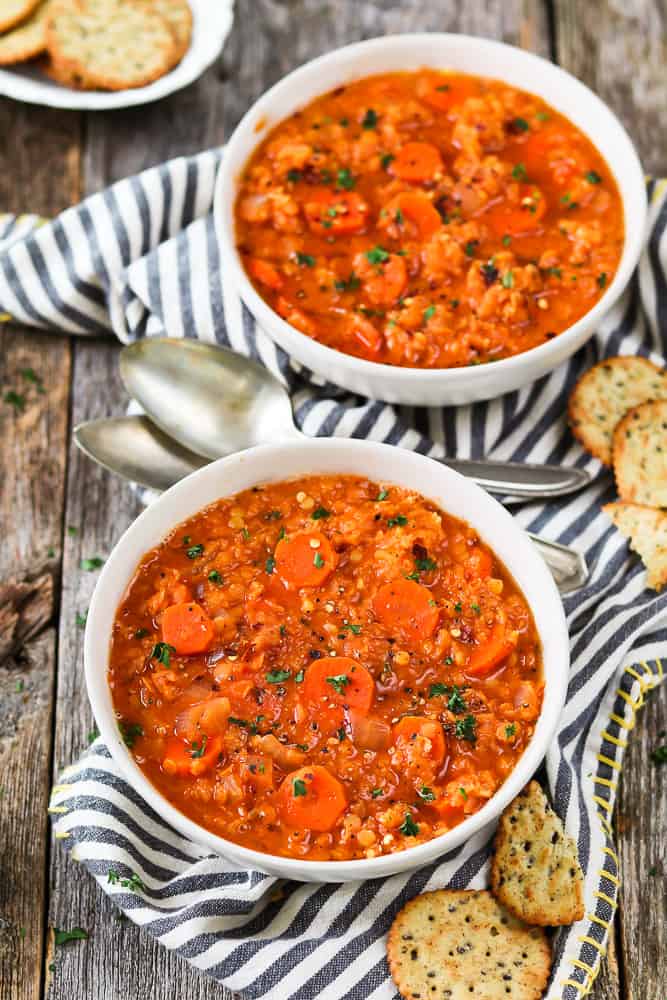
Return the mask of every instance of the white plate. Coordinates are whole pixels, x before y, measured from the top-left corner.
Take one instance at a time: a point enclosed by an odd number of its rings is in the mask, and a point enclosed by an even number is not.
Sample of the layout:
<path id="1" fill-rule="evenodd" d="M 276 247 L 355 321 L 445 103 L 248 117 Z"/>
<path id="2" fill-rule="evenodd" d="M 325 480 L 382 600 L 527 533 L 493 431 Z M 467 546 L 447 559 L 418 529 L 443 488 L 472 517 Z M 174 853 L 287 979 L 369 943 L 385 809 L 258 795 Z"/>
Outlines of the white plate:
<path id="1" fill-rule="evenodd" d="M 0 70 L 0 95 L 24 102 L 71 110 L 109 110 L 145 104 L 157 100 L 183 88 L 198 78 L 214 61 L 220 53 L 231 27 L 233 18 L 233 0 L 189 0 L 193 14 L 193 34 L 191 46 L 181 62 L 169 73 L 145 87 L 113 92 L 91 91 L 78 91 L 53 82 L 33 65 L 27 64 Z"/>

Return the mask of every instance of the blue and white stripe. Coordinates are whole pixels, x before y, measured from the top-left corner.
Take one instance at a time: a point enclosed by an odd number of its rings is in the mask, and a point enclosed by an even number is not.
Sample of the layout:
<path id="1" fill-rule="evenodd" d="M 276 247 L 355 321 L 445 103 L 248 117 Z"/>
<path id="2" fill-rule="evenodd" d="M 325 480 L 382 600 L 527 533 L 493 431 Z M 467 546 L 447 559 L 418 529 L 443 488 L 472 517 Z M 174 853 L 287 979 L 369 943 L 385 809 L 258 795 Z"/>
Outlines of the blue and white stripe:
<path id="1" fill-rule="evenodd" d="M 617 898 L 617 871 L 607 814 L 612 805 L 627 732 L 645 688 L 662 676 L 658 659 L 667 639 L 667 597 L 646 589 L 643 569 L 599 508 L 614 496 L 612 477 L 571 438 L 563 416 L 568 392 L 579 374 L 597 359 L 612 354 L 643 354 L 661 362 L 667 343 L 667 184 L 649 181 L 650 231 L 637 276 L 591 342 L 566 364 L 534 385 L 496 400 L 459 409 L 394 407 L 356 397 L 301 370 L 258 329 L 222 269 L 210 214 L 219 150 L 179 159 L 114 185 L 48 223 L 34 216 L 0 216 L 0 311 L 25 324 L 85 335 L 112 331 L 124 342 L 155 334 L 201 337 L 255 357 L 284 379 L 292 395 L 297 421 L 307 434 L 365 437 L 432 454 L 565 463 L 587 468 L 594 477 L 587 491 L 558 502 L 515 504 L 514 515 L 524 527 L 582 550 L 593 570 L 589 586 L 564 600 L 573 648 L 568 698 L 557 739 L 546 757 L 546 776 L 554 803 L 577 841 L 586 876 L 586 918 L 557 934 L 554 942 L 555 964 L 547 999 L 576 1000 L 599 961 Z M 345 886 L 289 884 L 255 872 L 237 872 L 172 831 L 126 784 L 99 740 L 62 778 L 53 795 L 57 834 L 128 916 L 203 971 L 248 996 L 280 1000 L 389 1000 L 394 994 L 384 957 L 384 936 L 398 908 L 417 892 L 442 886 L 481 887 L 487 882 L 488 844 L 482 835 L 425 869 L 380 881 Z M 136 871 L 146 888 L 135 893 L 106 881 L 111 867 L 124 878 Z"/>

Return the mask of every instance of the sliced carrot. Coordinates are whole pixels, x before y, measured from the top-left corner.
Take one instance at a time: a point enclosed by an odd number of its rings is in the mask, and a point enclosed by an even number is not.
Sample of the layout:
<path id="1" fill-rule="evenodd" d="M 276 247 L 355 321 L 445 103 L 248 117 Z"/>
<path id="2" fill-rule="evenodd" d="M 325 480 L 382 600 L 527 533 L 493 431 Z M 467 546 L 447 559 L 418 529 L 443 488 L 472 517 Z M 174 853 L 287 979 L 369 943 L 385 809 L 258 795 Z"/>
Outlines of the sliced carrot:
<path id="1" fill-rule="evenodd" d="M 464 101 L 469 97 L 479 93 L 479 83 L 473 78 L 456 78 L 443 74 L 431 77 L 425 77 L 417 83 L 417 94 L 420 100 L 437 110 L 447 112 Z"/>
<path id="2" fill-rule="evenodd" d="M 426 758 L 436 764 L 443 763 L 445 752 L 445 740 L 443 728 L 439 721 L 420 716 L 405 716 L 394 726 L 393 733 L 395 743 L 401 741 L 409 747 L 413 747 L 416 755 Z"/>
<path id="3" fill-rule="evenodd" d="M 475 546 L 470 550 L 466 560 L 466 569 L 469 576 L 475 578 L 488 578 L 491 574 L 493 566 L 493 560 L 489 552 L 481 547 Z"/>
<path id="4" fill-rule="evenodd" d="M 239 771 L 242 780 L 248 784 L 253 786 L 256 791 L 270 789 L 273 785 L 273 761 L 271 757 L 259 754 L 249 754 L 240 762 Z"/>
<path id="5" fill-rule="evenodd" d="M 362 347 L 366 356 L 372 360 L 379 354 L 383 345 L 383 337 L 381 332 L 375 327 L 371 321 L 355 314 L 349 317 L 348 329 L 350 337 Z"/>
<path id="6" fill-rule="evenodd" d="M 276 301 L 275 306 L 276 311 L 280 316 L 297 329 L 308 336 L 314 336 L 316 329 L 315 323 L 292 303 L 283 296 L 279 296 Z"/>
<path id="7" fill-rule="evenodd" d="M 167 742 L 161 768 L 168 774 L 182 776 L 190 775 L 198 776 L 206 772 L 217 764 L 222 747 L 222 740 L 218 737 L 209 738 L 205 733 L 199 739 L 191 742 L 185 742 L 177 737 L 171 739 Z"/>
<path id="8" fill-rule="evenodd" d="M 209 646 L 215 634 L 213 622 L 202 608 L 193 602 L 170 605 L 164 612 L 161 621 L 162 637 L 164 642 L 174 647 L 178 654 L 190 655 L 204 652 Z"/>
<path id="9" fill-rule="evenodd" d="M 404 257 L 392 254 L 386 261 L 377 265 L 377 269 L 364 278 L 363 286 L 368 297 L 374 305 L 391 306 L 399 299 L 404 290 L 407 283 L 407 270 Z"/>
<path id="10" fill-rule="evenodd" d="M 291 826 L 298 829 L 308 829 L 321 832 L 330 830 L 345 809 L 347 804 L 343 786 L 325 767 L 314 765 L 291 772 L 283 781 L 279 790 L 279 798 L 284 819 Z"/>
<path id="11" fill-rule="evenodd" d="M 431 201 L 422 193 L 416 191 L 412 192 L 404 192 L 396 196 L 386 207 L 386 218 L 392 220 L 405 230 L 406 235 L 411 236 L 415 235 L 424 241 L 429 239 L 442 225 L 442 219 Z"/>
<path id="12" fill-rule="evenodd" d="M 368 205 L 358 193 L 351 191 L 336 192 L 326 189 L 317 189 L 304 205 L 304 211 L 311 231 L 320 235 L 342 235 L 362 232 L 366 225 L 369 209 Z"/>
<path id="13" fill-rule="evenodd" d="M 278 269 L 268 262 L 258 258 L 253 258 L 248 263 L 248 269 L 250 273 L 255 279 L 269 288 L 275 290 L 280 290 L 284 284 L 283 278 Z"/>
<path id="14" fill-rule="evenodd" d="M 326 704 L 345 706 L 364 714 L 368 713 L 372 704 L 375 690 L 374 679 L 367 669 L 353 658 L 337 657 L 324 657 L 310 664 L 305 673 L 303 691 L 305 699 L 314 705 L 321 707 Z"/>
<path id="15" fill-rule="evenodd" d="M 533 185 L 525 184 L 520 187 L 519 198 L 518 202 L 503 201 L 483 213 L 483 219 L 490 224 L 494 231 L 499 235 L 521 236 L 523 234 L 530 233 L 540 228 L 541 221 L 546 211 L 547 207 L 545 199 L 541 192 Z"/>
<path id="16" fill-rule="evenodd" d="M 494 627 L 489 639 L 474 650 L 464 670 L 469 675 L 479 677 L 489 675 L 515 648 L 516 643 L 506 635 L 505 626 L 498 622 Z"/>
<path id="17" fill-rule="evenodd" d="M 390 172 L 402 180 L 418 183 L 432 179 L 442 168 L 442 158 L 439 150 L 435 145 L 425 142 L 409 142 L 402 146 L 398 151 L 389 168 Z"/>
<path id="18" fill-rule="evenodd" d="M 436 628 L 439 616 L 439 610 L 434 604 L 431 593 L 426 587 L 412 580 L 399 578 L 379 588 L 373 600 L 373 610 L 382 623 L 390 630 L 396 628 L 414 640 L 428 638 Z"/>
<path id="19" fill-rule="evenodd" d="M 335 568 L 337 562 L 335 553 L 327 537 L 320 532 L 302 532 L 283 538 L 277 545 L 275 551 L 275 568 L 285 584 L 294 588 L 319 586 L 324 582 Z"/>

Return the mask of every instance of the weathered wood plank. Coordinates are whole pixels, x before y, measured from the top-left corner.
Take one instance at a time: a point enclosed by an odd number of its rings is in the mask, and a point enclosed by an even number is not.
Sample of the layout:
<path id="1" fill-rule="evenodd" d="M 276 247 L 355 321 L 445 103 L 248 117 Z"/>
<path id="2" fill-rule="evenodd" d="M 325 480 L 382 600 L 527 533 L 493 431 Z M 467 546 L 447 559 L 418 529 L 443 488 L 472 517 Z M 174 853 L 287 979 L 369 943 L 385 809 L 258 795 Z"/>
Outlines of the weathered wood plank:
<path id="1" fill-rule="evenodd" d="M 378 34 L 408 30 L 463 30 L 522 43 L 548 54 L 547 27 L 541 4 L 493 0 L 487 5 L 460 5 L 453 0 L 437 0 L 426 7 L 417 0 L 393 0 L 343 4 L 317 0 L 295 0 L 283 4 L 272 0 L 240 0 L 234 29 L 226 49 L 223 74 L 213 70 L 189 90 L 151 108 L 89 118 L 84 169 L 86 190 L 97 190 L 114 180 L 172 156 L 186 154 L 221 142 L 255 98 L 280 76 L 306 60 L 337 45 Z M 176 995 L 201 1000 L 230 995 L 159 946 L 132 925 L 111 920 L 112 908 L 83 870 L 56 849 L 51 875 L 53 886 L 49 922 L 59 926 L 81 925 L 91 932 L 90 940 L 59 955 L 47 990 L 48 1000 L 113 1000 L 122 994 L 133 1000 L 169 1000 Z M 138 510 L 126 487 L 73 452 L 68 483 L 67 522 L 80 527 L 77 536 L 66 539 L 55 752 L 55 769 L 70 762 L 82 750 L 91 719 L 81 679 L 81 636 L 73 620 L 86 607 L 95 579 L 77 569 L 81 557 L 106 554 Z M 122 412 L 123 398 L 116 375 L 116 348 L 85 342 L 76 346 L 73 421 Z"/>
<path id="2" fill-rule="evenodd" d="M 59 584 L 69 388 L 70 348 L 68 340 L 4 324 L 0 326 L 0 521 L 2 536 L 0 556 L 0 828 L 0 994 L 18 1000 L 38 998 L 44 941 L 45 874 L 48 850 L 47 807 L 50 784 L 51 720 L 55 666 L 54 610 Z M 0 101 L 0 134 L 7 140 L 0 145 L 0 210 L 52 214 L 78 198 L 78 119 Z M 14 405 L 4 400 L 8 393 L 15 393 Z"/>
<path id="3" fill-rule="evenodd" d="M 582 3 L 577 0 L 559 0 L 554 5 L 557 62 L 594 89 L 620 117 L 637 146 L 644 168 L 649 172 L 661 176 L 667 169 L 665 138 L 667 131 L 667 103 L 665 99 L 667 84 L 667 9 L 661 0 L 601 0 L 595 3 Z"/>

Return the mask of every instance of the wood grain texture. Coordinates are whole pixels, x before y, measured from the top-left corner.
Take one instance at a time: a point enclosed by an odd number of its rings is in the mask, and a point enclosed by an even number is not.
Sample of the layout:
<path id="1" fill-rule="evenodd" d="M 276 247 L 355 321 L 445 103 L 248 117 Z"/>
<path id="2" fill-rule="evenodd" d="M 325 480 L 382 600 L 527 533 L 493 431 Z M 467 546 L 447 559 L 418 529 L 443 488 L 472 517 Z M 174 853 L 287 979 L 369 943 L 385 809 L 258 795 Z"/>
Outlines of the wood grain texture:
<path id="1" fill-rule="evenodd" d="M 636 144 L 646 172 L 662 176 L 667 169 L 667 152 L 665 144 L 667 123 L 667 8 L 662 0 L 598 0 L 594 3 L 583 3 L 579 0 L 557 0 L 554 5 L 555 42 L 557 62 L 591 87 L 618 115 Z"/>

